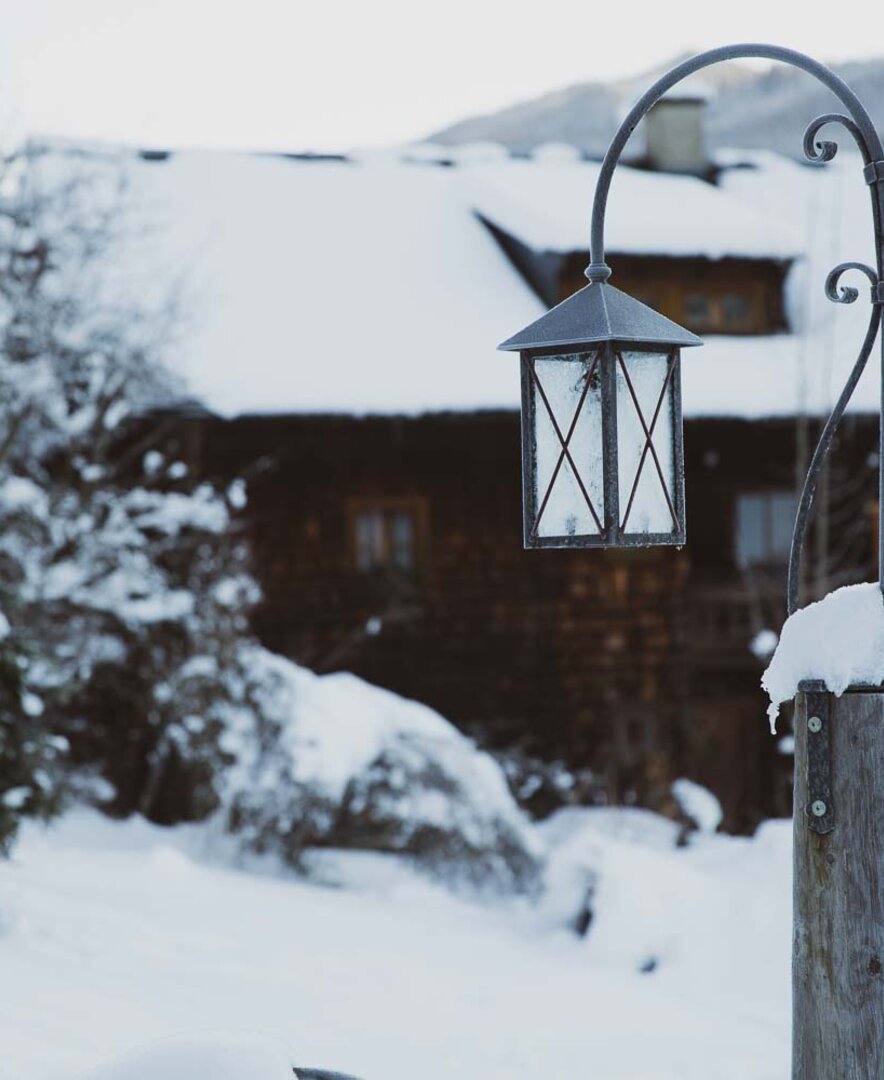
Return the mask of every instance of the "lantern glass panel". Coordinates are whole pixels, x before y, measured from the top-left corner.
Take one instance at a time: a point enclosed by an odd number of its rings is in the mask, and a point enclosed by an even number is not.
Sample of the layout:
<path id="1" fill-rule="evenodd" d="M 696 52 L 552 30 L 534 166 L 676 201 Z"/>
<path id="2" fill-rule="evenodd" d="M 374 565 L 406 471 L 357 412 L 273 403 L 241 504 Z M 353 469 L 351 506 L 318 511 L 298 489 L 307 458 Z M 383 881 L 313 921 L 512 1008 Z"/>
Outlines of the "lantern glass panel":
<path id="1" fill-rule="evenodd" d="M 616 376 L 618 467 L 620 530 L 625 535 L 677 533 L 679 526 L 676 510 L 676 487 L 673 418 L 675 355 L 670 353 L 617 350 L 615 354 Z"/>
<path id="2" fill-rule="evenodd" d="M 532 364 L 532 385 L 536 456 L 534 503 L 537 512 L 533 533 L 540 538 L 592 535 L 601 536 L 604 530 L 601 351 L 597 352 L 533 358 Z"/>

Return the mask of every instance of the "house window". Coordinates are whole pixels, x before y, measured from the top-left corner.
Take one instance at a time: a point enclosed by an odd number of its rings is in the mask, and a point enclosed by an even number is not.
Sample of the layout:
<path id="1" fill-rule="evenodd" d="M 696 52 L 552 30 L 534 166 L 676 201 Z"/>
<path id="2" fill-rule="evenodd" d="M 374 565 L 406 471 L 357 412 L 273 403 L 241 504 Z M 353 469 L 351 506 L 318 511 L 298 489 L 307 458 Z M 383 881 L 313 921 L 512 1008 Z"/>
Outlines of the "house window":
<path id="1" fill-rule="evenodd" d="M 784 564 L 788 561 L 797 506 L 797 497 L 793 491 L 775 491 L 738 496 L 736 508 L 736 548 L 737 560 L 741 565 Z"/>
<path id="2" fill-rule="evenodd" d="M 751 325 L 751 306 L 747 297 L 736 293 L 728 293 L 723 296 L 721 303 L 721 310 L 722 322 L 725 329 L 735 330 L 746 329 Z"/>
<path id="3" fill-rule="evenodd" d="M 351 529 L 355 562 L 358 569 L 364 572 L 387 570 L 409 573 L 415 570 L 419 561 L 419 549 L 425 508 L 420 500 L 397 500 L 355 501 L 351 508 Z"/>
<path id="4" fill-rule="evenodd" d="M 708 297 L 698 293 L 688 293 L 685 298 L 684 304 L 685 320 L 689 327 L 708 329 L 713 323 L 713 311 Z"/>
<path id="5" fill-rule="evenodd" d="M 698 333 L 736 333 L 756 331 L 760 325 L 760 317 L 755 296 L 735 291 L 719 292 L 714 289 L 707 291 L 688 292 L 684 295 L 682 320 L 687 327 Z"/>

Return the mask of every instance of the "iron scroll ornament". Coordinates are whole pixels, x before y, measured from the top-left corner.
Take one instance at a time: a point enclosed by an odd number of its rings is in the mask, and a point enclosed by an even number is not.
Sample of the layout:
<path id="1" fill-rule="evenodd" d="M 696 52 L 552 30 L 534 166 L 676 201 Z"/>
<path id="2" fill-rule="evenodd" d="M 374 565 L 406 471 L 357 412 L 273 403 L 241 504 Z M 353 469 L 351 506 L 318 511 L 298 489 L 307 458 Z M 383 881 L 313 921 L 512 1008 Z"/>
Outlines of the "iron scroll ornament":
<path id="1" fill-rule="evenodd" d="M 829 68 L 805 54 L 779 46 L 752 43 L 727 46 L 703 52 L 672 68 L 646 91 L 627 114 L 610 145 L 601 166 L 592 207 L 590 263 L 585 272 L 590 282 L 605 282 L 612 274 L 605 260 L 604 230 L 607 201 L 613 175 L 627 142 L 640 121 L 673 86 L 694 73 L 719 62 L 735 59 L 758 58 L 785 63 L 811 74 L 839 99 L 849 114 L 827 113 L 813 120 L 804 133 L 803 148 L 808 159 L 821 164 L 833 160 L 839 145 L 831 140 L 816 140 L 822 127 L 836 122 L 847 130 L 856 143 L 862 156 L 864 177 L 870 189 L 875 246 L 876 269 L 854 262 L 840 264 L 828 274 L 825 287 L 827 298 L 838 303 L 853 303 L 860 295 L 853 286 L 840 287 L 840 277 L 848 270 L 859 270 L 871 280 L 872 313 L 864 342 L 846 383 L 822 431 L 811 460 L 797 510 L 790 553 L 787 582 L 787 610 L 790 615 L 798 608 L 801 557 L 817 482 L 838 425 L 869 358 L 879 332 L 884 296 L 884 234 L 881 227 L 884 216 L 884 148 L 880 137 L 865 107 L 847 84 Z M 884 506 L 884 430 L 879 432 L 879 516 Z M 884 528 L 879 521 L 879 581 L 884 563 Z"/>

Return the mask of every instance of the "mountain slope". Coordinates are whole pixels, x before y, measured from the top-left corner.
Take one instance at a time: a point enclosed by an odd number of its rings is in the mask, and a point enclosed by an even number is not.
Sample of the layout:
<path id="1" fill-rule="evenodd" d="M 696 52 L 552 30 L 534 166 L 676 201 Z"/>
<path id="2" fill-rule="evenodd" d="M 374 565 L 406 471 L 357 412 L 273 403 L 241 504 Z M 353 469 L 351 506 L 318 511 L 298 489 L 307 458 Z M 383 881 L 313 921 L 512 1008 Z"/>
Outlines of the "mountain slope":
<path id="1" fill-rule="evenodd" d="M 711 146 L 772 149 L 797 156 L 801 155 L 801 136 L 807 123 L 819 114 L 840 109 L 837 99 L 808 74 L 780 65 L 762 73 L 737 63 L 708 69 L 699 77 L 713 92 L 710 102 L 707 129 Z M 462 120 L 431 136 L 432 141 L 450 145 L 487 140 L 499 142 L 522 154 L 549 140 L 569 142 L 592 156 L 601 156 L 616 128 L 618 117 L 663 68 L 636 78 L 608 85 L 588 82 L 558 90 L 493 113 Z M 838 70 L 863 101 L 879 128 L 884 126 L 884 58 L 842 65 Z"/>

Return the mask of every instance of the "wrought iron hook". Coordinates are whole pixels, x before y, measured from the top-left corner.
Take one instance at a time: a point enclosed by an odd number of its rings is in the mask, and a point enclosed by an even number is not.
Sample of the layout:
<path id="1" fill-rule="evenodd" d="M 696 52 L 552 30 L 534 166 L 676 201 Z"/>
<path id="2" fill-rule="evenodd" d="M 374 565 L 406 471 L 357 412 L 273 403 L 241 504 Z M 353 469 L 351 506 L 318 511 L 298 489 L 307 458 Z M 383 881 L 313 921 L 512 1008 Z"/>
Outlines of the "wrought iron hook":
<path id="1" fill-rule="evenodd" d="M 717 63 L 733 59 L 760 58 L 785 63 L 811 74 L 838 97 L 847 110 L 847 127 L 858 142 L 866 162 L 884 160 L 884 147 L 869 114 L 857 96 L 843 80 L 825 65 L 800 52 L 778 46 L 755 43 L 747 43 L 721 47 L 701 53 L 678 64 L 654 83 L 638 100 L 622 122 L 609 147 L 601 166 L 593 203 L 591 225 L 591 268 L 595 274 L 590 280 L 598 280 L 607 266 L 605 262 L 604 228 L 607 200 L 614 172 L 627 142 L 640 121 L 667 92 L 690 75 Z"/>
<path id="2" fill-rule="evenodd" d="M 877 296 L 878 276 L 874 270 L 867 265 L 857 262 L 845 262 L 835 267 L 827 276 L 825 286 L 825 292 L 828 299 L 836 303 L 849 304 L 855 302 L 859 295 L 859 291 L 855 287 L 849 286 L 839 287 L 840 278 L 847 270 L 856 270 L 866 274 L 872 286 L 872 304 L 881 303 Z"/>
<path id="3" fill-rule="evenodd" d="M 836 113 L 828 113 L 815 118 L 806 128 L 803 138 L 803 150 L 806 158 L 811 162 L 826 163 L 834 159 L 839 149 L 837 142 L 828 140 L 816 141 L 816 136 L 823 127 L 830 123 L 840 124 L 851 134 L 859 149 L 865 165 L 871 160 L 871 151 L 860 129 L 850 117 Z"/>
<path id="4" fill-rule="evenodd" d="M 882 308 L 877 302 L 873 307 L 863 346 L 845 385 L 822 431 L 811 459 L 799 502 L 791 544 L 787 580 L 787 611 L 790 616 L 798 609 L 800 596 L 800 566 L 805 542 L 808 519 L 821 470 L 829 451 L 839 423 L 869 358 L 879 331 Z M 834 280 L 836 284 L 839 273 L 848 268 L 860 268 L 869 273 L 869 268 L 856 264 L 845 264 L 831 272 L 827 281 L 827 295 L 830 282 Z M 838 298 L 837 294 L 831 298 L 836 302 L 849 303 L 858 295 L 855 289 L 845 289 L 844 292 L 854 292 L 853 299 Z"/>

